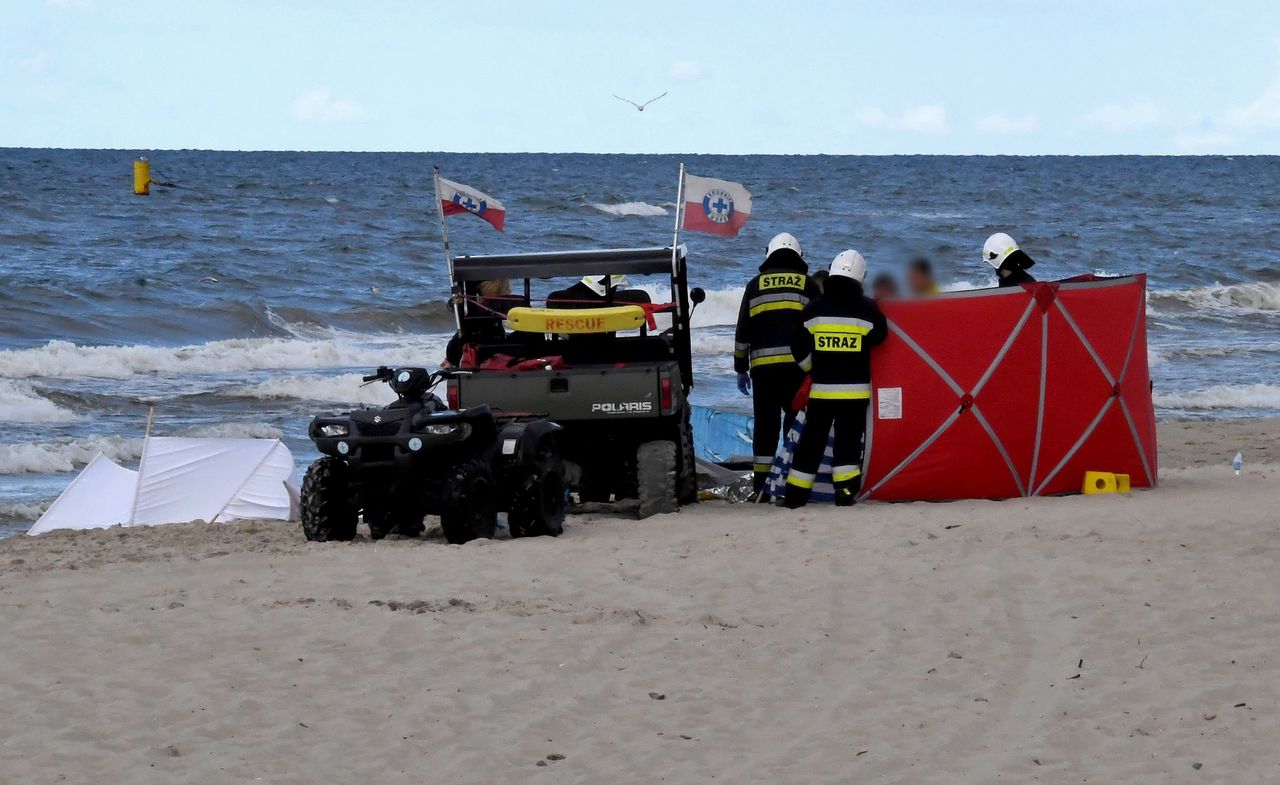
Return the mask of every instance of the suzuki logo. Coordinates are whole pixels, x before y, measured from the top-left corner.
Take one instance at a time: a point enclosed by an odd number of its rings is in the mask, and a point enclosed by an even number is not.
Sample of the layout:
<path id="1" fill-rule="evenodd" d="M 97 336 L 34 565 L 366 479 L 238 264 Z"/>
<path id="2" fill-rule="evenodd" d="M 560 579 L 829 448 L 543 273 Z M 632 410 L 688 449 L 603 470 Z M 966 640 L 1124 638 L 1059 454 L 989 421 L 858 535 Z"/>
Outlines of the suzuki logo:
<path id="1" fill-rule="evenodd" d="M 382 422 L 382 418 L 381 415 L 375 415 L 373 418 L 373 423 L 377 424 Z"/>

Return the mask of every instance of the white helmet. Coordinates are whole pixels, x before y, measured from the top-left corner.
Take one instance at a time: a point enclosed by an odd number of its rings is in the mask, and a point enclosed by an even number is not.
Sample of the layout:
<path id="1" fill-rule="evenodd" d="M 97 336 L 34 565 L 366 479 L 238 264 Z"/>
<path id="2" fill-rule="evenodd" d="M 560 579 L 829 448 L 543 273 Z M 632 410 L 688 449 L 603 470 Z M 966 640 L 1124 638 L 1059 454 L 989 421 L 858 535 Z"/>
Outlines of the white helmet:
<path id="1" fill-rule="evenodd" d="M 790 233 L 783 232 L 778 234 L 769 242 L 766 252 L 766 258 L 772 255 L 779 250 L 787 249 L 792 251 L 803 259 L 803 253 L 799 241 Z"/>
<path id="2" fill-rule="evenodd" d="M 845 250 L 836 256 L 831 264 L 829 272 L 830 276 L 840 276 L 849 278 L 860 283 L 864 281 L 866 270 L 866 262 L 860 253 L 855 250 Z"/>
<path id="3" fill-rule="evenodd" d="M 994 233 L 985 242 L 982 255 L 985 262 L 998 271 L 1009 255 L 1019 249 L 1013 238 L 1005 233 Z"/>
<path id="4" fill-rule="evenodd" d="M 602 297 L 606 296 L 607 291 L 606 286 L 606 278 L 611 279 L 611 285 L 615 290 L 624 287 L 627 283 L 627 279 L 625 275 L 614 275 L 610 276 L 587 276 L 583 277 L 581 282 L 589 287 L 598 295 Z"/>

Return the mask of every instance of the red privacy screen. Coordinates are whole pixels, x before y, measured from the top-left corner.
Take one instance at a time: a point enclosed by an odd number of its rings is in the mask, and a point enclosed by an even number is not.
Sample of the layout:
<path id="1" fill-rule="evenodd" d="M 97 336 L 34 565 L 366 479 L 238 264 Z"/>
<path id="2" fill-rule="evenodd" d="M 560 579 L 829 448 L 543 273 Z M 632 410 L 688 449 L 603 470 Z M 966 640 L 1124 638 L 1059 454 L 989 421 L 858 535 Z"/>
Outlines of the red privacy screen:
<path id="1" fill-rule="evenodd" d="M 1155 425 L 1148 365 L 1145 316 L 1145 275 L 1109 279 L 1082 278 L 1008 288 L 943 294 L 928 299 L 884 302 L 883 309 L 890 325 L 890 338 L 873 352 L 874 395 L 870 411 L 863 494 L 879 500 L 938 500 L 1049 495 L 1079 490 L 1086 470 L 1128 473 L 1135 488 L 1158 484 Z"/>

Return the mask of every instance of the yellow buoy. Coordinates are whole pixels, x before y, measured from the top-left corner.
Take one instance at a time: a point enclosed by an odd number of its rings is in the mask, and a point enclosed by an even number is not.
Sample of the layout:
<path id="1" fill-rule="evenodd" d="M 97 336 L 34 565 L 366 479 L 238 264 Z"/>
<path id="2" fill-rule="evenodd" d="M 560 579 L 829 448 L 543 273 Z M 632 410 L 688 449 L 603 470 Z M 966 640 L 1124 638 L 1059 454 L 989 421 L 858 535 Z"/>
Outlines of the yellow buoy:
<path id="1" fill-rule="evenodd" d="M 133 169 L 133 177 L 134 191 L 135 195 L 149 195 L 149 190 L 151 182 L 149 170 L 149 161 L 145 158 L 140 158 L 134 162 Z"/>
<path id="2" fill-rule="evenodd" d="M 569 334 L 586 334 L 611 332 L 638 328 L 647 321 L 644 309 L 636 305 L 625 305 L 596 308 L 574 309 L 536 308 L 521 307 L 511 308 L 507 314 L 508 324 L 512 330 L 523 332 Z"/>
<path id="3" fill-rule="evenodd" d="M 1126 474 L 1120 474 L 1108 472 L 1092 471 L 1086 471 L 1082 487 L 1082 493 L 1087 494 L 1128 493 L 1130 489 L 1130 476 Z"/>

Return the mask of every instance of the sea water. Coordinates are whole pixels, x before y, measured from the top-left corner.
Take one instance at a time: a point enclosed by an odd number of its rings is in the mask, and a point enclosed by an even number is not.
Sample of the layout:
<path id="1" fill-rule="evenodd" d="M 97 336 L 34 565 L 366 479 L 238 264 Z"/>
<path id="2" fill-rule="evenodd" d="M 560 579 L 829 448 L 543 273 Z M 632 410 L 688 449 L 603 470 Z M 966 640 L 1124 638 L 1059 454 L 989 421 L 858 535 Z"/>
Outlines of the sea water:
<path id="1" fill-rule="evenodd" d="M 432 198 L 432 166 L 503 201 L 508 213 L 504 234 L 467 215 L 449 219 L 454 252 L 473 253 L 664 245 L 672 240 L 677 170 L 682 160 L 692 173 L 744 182 L 753 193 L 753 214 L 740 238 L 688 234 L 691 283 L 709 292 L 695 316 L 695 400 L 706 405 L 743 406 L 731 376 L 732 329 L 742 290 L 774 232 L 796 233 L 816 269 L 850 246 L 865 254 L 872 274 L 899 269 L 915 253 L 932 259 L 947 289 L 993 286 L 994 274 L 979 259 L 983 240 L 994 231 L 1009 231 L 1038 262 L 1033 272 L 1043 280 L 1085 273 L 1149 273 L 1149 356 L 1160 417 L 1230 417 L 1280 414 L 1280 157 L 843 157 L 518 154 L 514 155 L 150 152 L 153 177 L 175 187 L 155 187 L 150 198 L 131 195 L 131 161 L 143 151 L 0 150 L 0 535 L 21 531 L 97 451 L 126 463 L 137 460 L 149 408 L 156 407 L 156 434 L 281 437 L 302 465 L 315 457 L 304 431 L 313 412 L 388 401 L 385 386 L 361 387 L 360 373 L 379 364 L 434 365 L 450 333 L 445 263 Z"/>

